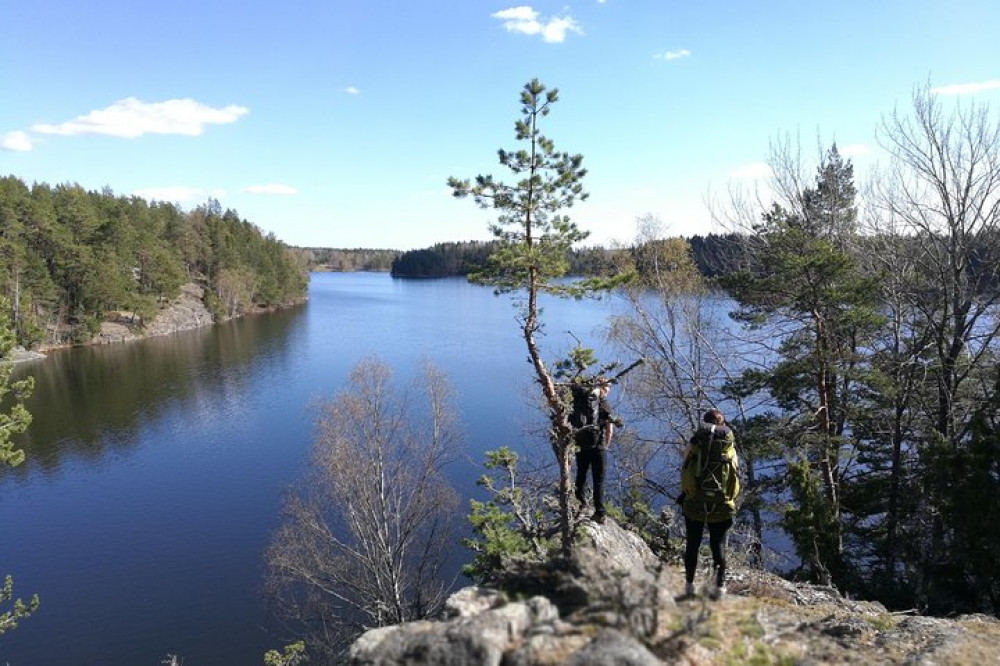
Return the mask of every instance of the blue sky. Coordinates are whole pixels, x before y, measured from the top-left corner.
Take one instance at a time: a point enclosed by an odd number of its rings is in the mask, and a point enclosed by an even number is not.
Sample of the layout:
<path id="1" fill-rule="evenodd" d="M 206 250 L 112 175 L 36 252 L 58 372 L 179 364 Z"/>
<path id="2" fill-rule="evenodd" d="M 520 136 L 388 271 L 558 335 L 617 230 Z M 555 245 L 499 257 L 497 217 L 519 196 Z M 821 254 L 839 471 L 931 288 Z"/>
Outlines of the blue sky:
<path id="1" fill-rule="evenodd" d="M 451 240 L 485 239 L 490 214 L 450 197 L 445 179 L 491 173 L 507 178 L 495 160 L 497 148 L 513 148 L 520 87 L 534 76 L 561 92 L 544 129 L 559 149 L 584 154 L 590 199 L 568 212 L 599 243 L 634 238 L 636 216 L 657 215 L 670 235 L 711 232 L 705 196 L 760 177 L 770 141 L 786 133 L 801 136 L 810 156 L 818 139 L 837 142 L 862 174 L 881 158 L 875 131 L 881 116 L 908 107 L 914 86 L 927 82 L 954 101 L 1000 105 L 1000 3 L 993 0 L 758 1 L 580 0 L 573 2 L 466 0 L 305 0 L 272 1 L 1 0 L 0 60 L 7 66 L 0 95 L 0 174 L 53 184 L 68 182 L 196 206 L 210 196 L 291 245 L 414 248 Z"/>

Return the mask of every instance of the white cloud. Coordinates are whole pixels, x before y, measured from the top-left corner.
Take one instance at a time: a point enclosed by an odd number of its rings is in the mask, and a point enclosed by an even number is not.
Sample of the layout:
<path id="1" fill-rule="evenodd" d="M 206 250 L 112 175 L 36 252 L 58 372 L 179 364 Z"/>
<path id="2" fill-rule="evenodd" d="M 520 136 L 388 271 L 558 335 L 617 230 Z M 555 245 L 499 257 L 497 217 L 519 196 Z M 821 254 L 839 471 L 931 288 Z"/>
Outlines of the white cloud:
<path id="1" fill-rule="evenodd" d="M 737 179 L 761 179 L 770 177 L 773 174 L 771 169 L 765 162 L 756 162 L 742 166 L 731 172 L 730 177 Z"/>
<path id="2" fill-rule="evenodd" d="M 351 95 L 356 95 L 360 94 L 360 90 L 357 88 L 353 86 L 349 86 L 349 87 L 343 89 L 343 93 L 344 92 Z"/>
<path id="3" fill-rule="evenodd" d="M 532 8 L 528 6 L 518 6 L 496 12 L 491 16 L 500 20 L 521 21 L 532 21 L 536 20 L 539 14 Z"/>
<path id="4" fill-rule="evenodd" d="M 842 146 L 838 146 L 838 151 L 841 156 L 846 157 L 855 157 L 857 156 L 871 154 L 872 151 L 870 147 L 865 144 L 857 143 Z"/>
<path id="5" fill-rule="evenodd" d="M 954 84 L 930 89 L 931 94 L 950 95 L 955 95 L 972 94 L 988 90 L 1000 89 L 1000 79 L 988 80 L 990 81 L 959 84 Z"/>
<path id="6" fill-rule="evenodd" d="M 690 56 L 691 52 L 687 49 L 678 49 L 659 53 L 654 55 L 654 58 L 670 61 Z"/>
<path id="7" fill-rule="evenodd" d="M 568 31 L 572 31 L 582 35 L 583 33 L 576 22 L 570 17 L 554 18 L 544 25 L 542 31 L 542 35 L 545 42 L 552 43 L 560 43 L 564 41 Z"/>
<path id="8" fill-rule="evenodd" d="M 509 31 L 533 36 L 538 35 L 547 43 L 562 43 L 570 31 L 582 35 L 583 31 L 573 18 L 568 16 L 545 19 L 541 17 L 539 13 L 530 6 L 518 6 L 495 12 L 490 16 L 503 22 L 504 28 Z"/>
<path id="9" fill-rule="evenodd" d="M 37 124 L 32 129 L 39 133 L 71 136 L 85 134 L 109 135 L 122 138 L 135 138 L 148 133 L 157 134 L 177 134 L 195 137 L 203 132 L 206 124 L 230 124 L 250 112 L 246 107 L 231 105 L 221 108 L 210 107 L 191 99 L 174 99 L 161 102 L 147 103 L 132 97 L 118 101 L 106 108 L 93 111 L 88 114 L 60 124 Z"/>
<path id="10" fill-rule="evenodd" d="M 131 193 L 150 201 L 159 201 L 175 203 L 200 203 L 211 197 L 219 198 L 225 193 L 221 190 L 209 191 L 204 189 L 179 186 L 171 186 L 173 187 L 149 188 L 135 190 Z"/>
<path id="11" fill-rule="evenodd" d="M 33 149 L 33 141 L 29 135 L 22 131 L 9 132 L 0 136 L 0 149 L 8 151 L 22 152 L 26 152 Z"/>
<path id="12" fill-rule="evenodd" d="M 253 194 L 276 195 L 294 195 L 298 194 L 298 190 L 288 185 L 282 184 L 272 183 L 263 185 L 254 185 L 244 188 L 244 192 Z"/>

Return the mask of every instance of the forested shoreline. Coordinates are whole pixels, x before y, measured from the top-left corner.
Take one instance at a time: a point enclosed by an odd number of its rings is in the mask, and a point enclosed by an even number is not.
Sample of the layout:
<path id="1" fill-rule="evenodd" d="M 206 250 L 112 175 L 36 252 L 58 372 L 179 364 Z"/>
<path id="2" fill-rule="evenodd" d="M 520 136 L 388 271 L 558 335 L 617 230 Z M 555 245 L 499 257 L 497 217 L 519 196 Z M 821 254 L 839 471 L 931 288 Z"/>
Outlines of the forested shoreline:
<path id="1" fill-rule="evenodd" d="M 230 209 L 224 210 L 216 199 L 187 212 L 168 202 L 149 202 L 137 196 L 115 195 L 110 188 L 90 192 L 78 185 L 35 183 L 30 187 L 14 175 L 0 178 L 0 293 L 10 304 L 10 316 L 18 344 L 29 349 L 85 343 L 92 339 L 110 313 L 126 313 L 138 328 L 150 322 L 163 307 L 178 295 L 184 283 L 196 283 L 204 289 L 203 302 L 217 321 L 259 310 L 286 306 L 304 299 L 308 278 L 305 258 Z"/>
<path id="2" fill-rule="evenodd" d="M 389 272 L 393 262 L 402 252 L 390 249 L 301 247 L 295 249 L 307 260 L 309 271 L 322 272 Z"/>
<path id="3" fill-rule="evenodd" d="M 397 253 L 391 262 L 390 270 L 393 277 L 414 278 L 464 276 L 482 269 L 499 245 L 496 241 L 440 242 L 430 247 Z M 639 244 L 627 247 L 613 247 L 595 246 L 569 249 L 567 253 L 568 276 L 597 276 L 617 273 L 626 264 L 635 265 L 636 259 L 643 251 Z M 724 267 L 733 265 L 733 256 L 741 253 L 746 238 L 736 233 L 722 234 L 695 235 L 688 238 L 677 237 L 689 246 L 692 258 L 700 273 L 706 277 L 716 277 L 724 272 Z M 652 243 L 661 243 L 674 239 L 648 241 Z"/>

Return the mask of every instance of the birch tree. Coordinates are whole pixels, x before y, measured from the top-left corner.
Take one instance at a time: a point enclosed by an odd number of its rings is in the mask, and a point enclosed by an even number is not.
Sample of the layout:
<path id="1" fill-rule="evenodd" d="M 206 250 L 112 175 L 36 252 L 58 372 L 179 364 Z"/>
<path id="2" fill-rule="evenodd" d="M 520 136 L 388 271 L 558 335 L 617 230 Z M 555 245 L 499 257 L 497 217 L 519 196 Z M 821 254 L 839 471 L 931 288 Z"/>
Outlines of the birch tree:
<path id="1" fill-rule="evenodd" d="M 440 610 L 450 586 L 444 575 L 453 534 L 457 496 L 442 476 L 442 467 L 455 456 L 459 435 L 451 391 L 442 373 L 428 365 L 418 385 L 404 392 L 394 389 L 389 368 L 374 358 L 356 365 L 344 390 L 319 410 L 309 472 L 286 499 L 284 518 L 267 551 L 268 586 L 282 611 L 304 630 L 308 648 L 331 660 L 363 630 L 433 616 Z"/>

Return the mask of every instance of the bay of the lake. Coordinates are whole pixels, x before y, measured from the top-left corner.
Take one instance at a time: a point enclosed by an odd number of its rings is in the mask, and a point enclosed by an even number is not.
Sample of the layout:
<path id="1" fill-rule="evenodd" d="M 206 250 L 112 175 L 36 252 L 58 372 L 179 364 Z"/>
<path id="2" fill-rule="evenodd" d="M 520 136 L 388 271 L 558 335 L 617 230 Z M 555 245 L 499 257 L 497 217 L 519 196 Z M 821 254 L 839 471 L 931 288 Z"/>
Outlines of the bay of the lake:
<path id="1" fill-rule="evenodd" d="M 474 493 L 483 452 L 501 445 L 529 446 L 537 416 L 530 399 L 531 375 L 511 300 L 461 279 L 395 280 L 384 274 L 313 274 L 306 306 L 198 330 L 132 343 L 56 351 L 48 358 L 19 365 L 16 374 L 35 376 L 36 387 L 29 406 L 35 420 L 22 443 L 29 459 L 19 468 L 0 473 L 0 575 L 13 574 L 16 596 L 41 595 L 39 611 L 0 639 L 0 663 L 16 666 L 61 665 L 154 666 L 172 653 L 187 666 L 259 665 L 265 651 L 288 642 L 271 621 L 262 591 L 263 553 L 280 517 L 282 492 L 299 477 L 309 456 L 314 401 L 334 396 L 357 361 L 373 354 L 392 367 L 401 387 L 418 374 L 425 358 L 444 371 L 452 382 L 466 434 L 465 456 L 448 469 L 452 481 L 466 499 Z M 574 344 L 574 335 L 601 352 L 601 329 L 614 306 L 610 301 L 544 300 L 544 354 L 553 361 Z"/>

